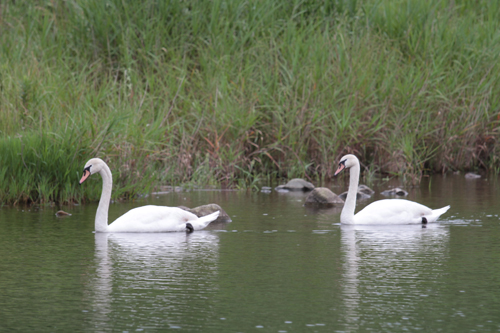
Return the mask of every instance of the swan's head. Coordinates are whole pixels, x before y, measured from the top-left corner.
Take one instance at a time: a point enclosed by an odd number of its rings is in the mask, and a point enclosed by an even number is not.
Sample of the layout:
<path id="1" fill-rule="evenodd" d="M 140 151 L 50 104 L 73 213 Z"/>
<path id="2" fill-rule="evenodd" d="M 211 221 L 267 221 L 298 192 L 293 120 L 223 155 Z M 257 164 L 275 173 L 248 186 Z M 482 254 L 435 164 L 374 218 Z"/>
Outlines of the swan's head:
<path id="1" fill-rule="evenodd" d="M 338 168 L 335 173 L 334 176 L 338 175 L 340 172 L 347 168 L 350 168 L 360 163 L 356 156 L 352 155 L 353 154 L 349 154 L 344 156 L 340 159 L 340 160 Z"/>
<path id="2" fill-rule="evenodd" d="M 100 172 L 103 167 L 105 164 L 105 162 L 99 158 L 91 158 L 86 164 L 83 171 L 82 177 L 80 181 L 80 185 L 91 175 Z"/>

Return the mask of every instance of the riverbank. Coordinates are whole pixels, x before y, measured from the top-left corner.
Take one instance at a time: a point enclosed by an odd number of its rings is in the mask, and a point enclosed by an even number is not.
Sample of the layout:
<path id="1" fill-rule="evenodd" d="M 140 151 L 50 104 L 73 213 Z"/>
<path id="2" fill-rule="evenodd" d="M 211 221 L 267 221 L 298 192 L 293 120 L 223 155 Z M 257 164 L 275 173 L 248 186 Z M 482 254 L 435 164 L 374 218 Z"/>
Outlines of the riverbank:
<path id="1" fill-rule="evenodd" d="M 423 173 L 483 169 L 497 174 L 500 169 L 498 138 L 499 125 L 500 65 L 497 59 L 500 52 L 500 5 L 494 2 L 420 1 L 345 1 L 341 4 L 306 1 L 262 1 L 252 5 L 244 1 L 180 2 L 144 1 L 140 3 L 114 0 L 105 2 L 95 0 L 54 2 L 7 2 L 0 4 L 0 97 L 2 113 L 0 125 L 0 203 L 96 200 L 100 192 L 100 180 L 81 188 L 76 185 L 86 160 L 97 155 L 109 163 L 115 177 L 115 197 L 131 196 L 151 190 L 157 185 L 189 183 L 249 187 L 261 180 L 299 177 L 322 180 L 332 177 L 340 156 L 349 152 L 359 156 L 368 174 L 380 172 L 403 177 L 417 183 Z"/>

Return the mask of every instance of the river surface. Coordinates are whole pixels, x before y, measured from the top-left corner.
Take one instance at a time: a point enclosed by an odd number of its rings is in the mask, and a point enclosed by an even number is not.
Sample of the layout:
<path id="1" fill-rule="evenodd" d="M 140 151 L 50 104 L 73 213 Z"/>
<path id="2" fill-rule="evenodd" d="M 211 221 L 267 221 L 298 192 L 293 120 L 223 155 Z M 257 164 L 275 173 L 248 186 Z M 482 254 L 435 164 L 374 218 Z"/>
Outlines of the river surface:
<path id="1" fill-rule="evenodd" d="M 451 208 L 436 224 L 396 226 L 347 226 L 339 224 L 340 208 L 312 209 L 304 207 L 305 193 L 291 193 L 236 191 L 188 191 L 157 195 L 127 203 L 113 203 L 110 208 L 110 221 L 132 208 L 148 204 L 192 207 L 208 203 L 218 203 L 232 217 L 232 223 L 213 223 L 205 230 L 192 233 L 126 234 L 93 234 L 96 204 L 60 207 L 73 215 L 65 218 L 55 217 L 56 207 L 0 207 L 0 332 L 148 332 L 169 331 L 196 332 L 415 332 L 488 332 L 500 330 L 500 199 L 498 179 L 466 180 L 462 174 L 424 178 L 420 187 L 411 189 L 407 198 L 435 208 L 451 204 Z M 371 199 L 358 203 L 358 208 L 383 197 L 377 194 L 398 182 L 394 180 L 369 184 L 378 193 Z M 330 186 L 335 193 L 346 191 L 347 185 L 345 177 Z"/>

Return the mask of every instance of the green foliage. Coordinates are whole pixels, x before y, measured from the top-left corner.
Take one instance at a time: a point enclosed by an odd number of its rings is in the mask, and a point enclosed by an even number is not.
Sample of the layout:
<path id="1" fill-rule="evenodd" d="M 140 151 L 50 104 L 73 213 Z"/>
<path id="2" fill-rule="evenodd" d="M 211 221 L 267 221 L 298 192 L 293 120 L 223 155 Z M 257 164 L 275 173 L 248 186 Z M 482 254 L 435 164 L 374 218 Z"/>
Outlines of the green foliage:
<path id="1" fill-rule="evenodd" d="M 338 157 L 348 152 L 355 153 L 372 170 L 401 175 L 416 183 L 423 172 L 484 168 L 497 171 L 500 167 L 498 142 L 499 120 L 500 66 L 497 59 L 500 52 L 500 4 L 493 1 L 448 0 L 432 1 L 391 0 L 281 1 L 182 1 L 76 0 L 60 1 L 36 0 L 0 2 L 0 176 L 3 183 L 1 203 L 96 200 L 100 190 L 99 179 L 81 188 L 75 186 L 84 163 L 91 157 L 100 156 L 110 164 L 115 179 L 115 197 L 130 196 L 167 183 L 228 184 L 253 187 L 258 180 L 273 177 L 306 177 L 327 178 L 333 175 Z"/>
<path id="2" fill-rule="evenodd" d="M 73 181 L 78 175 L 75 162 L 76 157 L 85 152 L 75 144 L 75 138 L 70 133 L 64 138 L 54 133 L 38 134 L 13 137 L 6 137 L 0 140 L 0 158 L 1 162 L 0 181 L 3 185 L 0 189 L 0 201 L 17 203 L 22 202 L 38 202 L 47 203 L 59 198 L 64 198 L 68 201 L 78 200 L 82 197 L 77 188 L 77 183 Z"/>

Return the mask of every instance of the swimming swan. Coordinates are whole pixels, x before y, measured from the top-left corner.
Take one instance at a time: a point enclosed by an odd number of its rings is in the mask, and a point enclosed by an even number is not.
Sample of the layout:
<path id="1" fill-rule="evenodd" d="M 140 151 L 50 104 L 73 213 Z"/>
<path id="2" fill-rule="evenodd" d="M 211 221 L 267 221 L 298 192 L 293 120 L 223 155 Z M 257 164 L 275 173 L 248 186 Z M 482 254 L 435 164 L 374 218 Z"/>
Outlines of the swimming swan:
<path id="1" fill-rule="evenodd" d="M 86 163 L 80 183 L 81 184 L 91 175 L 95 173 L 100 173 L 103 181 L 102 193 L 96 214 L 95 223 L 95 232 L 165 232 L 201 230 L 218 217 L 219 211 L 213 213 L 199 218 L 195 215 L 180 208 L 174 207 L 148 205 L 132 209 L 118 218 L 108 226 L 108 212 L 111 195 L 112 185 L 112 175 L 110 169 L 104 161 L 98 158 L 93 158 Z"/>
<path id="2" fill-rule="evenodd" d="M 350 154 L 342 157 L 339 163 L 339 166 L 334 175 L 335 176 L 345 169 L 350 167 L 350 182 L 347 197 L 341 213 L 340 220 L 342 224 L 423 224 L 437 221 L 440 215 L 444 214 L 450 207 L 449 205 L 442 208 L 433 210 L 421 204 L 412 201 L 401 199 L 386 199 L 373 202 L 360 211 L 355 216 L 354 214 L 356 203 L 356 194 L 359 182 L 360 166 L 358 158 Z"/>

